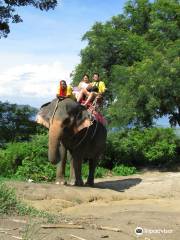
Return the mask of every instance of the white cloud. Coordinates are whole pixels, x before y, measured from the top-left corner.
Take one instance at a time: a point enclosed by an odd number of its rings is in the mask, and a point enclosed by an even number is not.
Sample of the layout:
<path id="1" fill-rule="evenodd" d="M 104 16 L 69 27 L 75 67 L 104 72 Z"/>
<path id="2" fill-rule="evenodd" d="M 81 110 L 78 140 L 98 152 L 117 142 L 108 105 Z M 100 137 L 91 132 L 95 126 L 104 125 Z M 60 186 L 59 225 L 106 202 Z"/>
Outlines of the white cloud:
<path id="1" fill-rule="evenodd" d="M 21 104 L 25 102 L 27 104 L 39 106 L 40 99 L 51 99 L 55 97 L 57 87 L 60 79 L 65 79 L 69 83 L 70 80 L 69 77 L 71 71 L 65 68 L 65 66 L 59 61 L 47 64 L 25 64 L 16 66 L 5 70 L 4 72 L 0 72 L 0 100 L 3 101 L 7 100 L 11 102 L 16 99 L 18 103 L 21 102 Z"/>

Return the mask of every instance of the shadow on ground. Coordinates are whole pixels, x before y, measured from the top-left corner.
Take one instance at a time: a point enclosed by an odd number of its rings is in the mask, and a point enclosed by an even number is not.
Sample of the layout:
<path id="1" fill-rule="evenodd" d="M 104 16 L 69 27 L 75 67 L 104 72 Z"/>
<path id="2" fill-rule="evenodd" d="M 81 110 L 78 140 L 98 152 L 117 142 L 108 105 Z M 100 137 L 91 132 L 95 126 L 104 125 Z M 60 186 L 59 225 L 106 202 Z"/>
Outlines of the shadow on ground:
<path id="1" fill-rule="evenodd" d="M 94 188 L 109 189 L 120 192 L 124 192 L 123 191 L 128 189 L 140 183 L 143 180 L 140 178 L 131 178 L 122 180 L 107 181 L 96 183 L 95 182 Z"/>

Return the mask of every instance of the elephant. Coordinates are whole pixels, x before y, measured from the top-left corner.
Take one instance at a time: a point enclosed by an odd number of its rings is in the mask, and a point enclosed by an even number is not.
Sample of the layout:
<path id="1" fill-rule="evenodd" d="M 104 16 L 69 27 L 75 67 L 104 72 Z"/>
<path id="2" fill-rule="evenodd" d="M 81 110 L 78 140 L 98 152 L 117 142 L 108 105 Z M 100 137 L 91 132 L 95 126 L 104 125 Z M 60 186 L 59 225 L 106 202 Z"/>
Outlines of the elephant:
<path id="1" fill-rule="evenodd" d="M 98 121 L 92 120 L 90 115 L 86 108 L 70 98 L 66 98 L 62 100 L 54 99 L 52 102 L 44 104 L 40 109 L 37 115 L 36 121 L 49 129 L 48 151 L 48 155 L 49 161 L 53 164 L 57 164 L 56 178 L 60 179 L 61 182 L 65 182 L 64 178 L 65 174 L 66 155 L 68 150 L 70 154 L 72 159 L 71 164 L 71 171 L 70 175 L 71 181 L 74 185 L 78 186 L 82 186 L 84 184 L 82 178 L 82 163 L 85 158 L 89 161 L 89 174 L 87 180 L 86 185 L 90 186 L 94 186 L 94 174 L 98 159 L 105 150 L 106 143 L 107 131 L 104 125 Z"/>

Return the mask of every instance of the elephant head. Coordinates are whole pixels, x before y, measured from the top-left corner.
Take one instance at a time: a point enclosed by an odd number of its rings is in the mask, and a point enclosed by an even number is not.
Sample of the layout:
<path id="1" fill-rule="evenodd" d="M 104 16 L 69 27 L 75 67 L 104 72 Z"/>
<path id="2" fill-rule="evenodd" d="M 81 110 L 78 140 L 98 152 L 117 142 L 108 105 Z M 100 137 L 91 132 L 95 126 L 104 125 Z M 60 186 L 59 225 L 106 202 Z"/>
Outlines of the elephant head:
<path id="1" fill-rule="evenodd" d="M 78 103 L 69 98 L 62 101 L 54 100 L 50 103 L 44 104 L 41 108 L 37 116 L 36 121 L 40 124 L 44 125 L 45 127 L 49 128 L 49 143 L 48 157 L 51 163 L 55 164 L 59 162 L 61 158 L 59 151 L 60 142 L 65 141 L 68 146 L 73 144 L 72 140 L 74 135 L 82 129 L 86 127 L 90 126 L 91 123 L 89 117 L 88 112 Z"/>

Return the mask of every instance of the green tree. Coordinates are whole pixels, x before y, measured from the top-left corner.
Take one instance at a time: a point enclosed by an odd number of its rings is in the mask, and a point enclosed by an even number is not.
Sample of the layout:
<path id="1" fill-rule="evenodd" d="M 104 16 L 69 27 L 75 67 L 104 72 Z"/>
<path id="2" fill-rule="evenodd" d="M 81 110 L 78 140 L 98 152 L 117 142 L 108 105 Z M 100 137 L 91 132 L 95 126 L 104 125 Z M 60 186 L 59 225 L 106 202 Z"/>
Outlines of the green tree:
<path id="1" fill-rule="evenodd" d="M 144 34 L 148 31 L 150 23 L 150 16 L 152 4 L 147 0 L 129 0 L 125 5 L 125 14 L 127 21 L 129 30 L 140 35 Z"/>
<path id="2" fill-rule="evenodd" d="M 108 86 L 111 85 L 111 74 L 112 66 L 117 64 L 121 65 L 130 66 L 136 61 L 141 61 L 146 53 L 151 52 L 151 48 L 148 45 L 143 37 L 136 34 L 133 34 L 125 28 L 125 23 L 121 15 L 117 16 L 119 17 L 113 18 L 112 22 L 108 22 L 104 24 L 98 23 L 95 24 L 90 31 L 89 31 L 83 36 L 83 40 L 85 40 L 89 43 L 87 47 L 81 51 L 81 63 L 76 67 L 74 77 L 74 82 L 77 83 L 81 78 L 84 72 L 90 73 L 90 76 L 94 72 L 99 72 L 101 76 Z M 123 29 L 117 27 L 122 21 Z M 118 22 L 118 25 L 115 25 L 115 22 Z"/>
<path id="3" fill-rule="evenodd" d="M 161 45 L 162 49 L 170 40 L 173 41 L 179 39 L 180 35 L 180 4 L 179 0 L 156 0 L 153 5 L 152 3 L 151 19 L 148 33 L 147 34 L 148 39 L 156 45 Z"/>
<path id="4" fill-rule="evenodd" d="M 154 119 L 167 115 L 171 125 L 180 125 L 180 101 L 179 97 L 180 93 L 179 72 L 180 40 L 179 42 L 180 32 L 180 7 L 179 0 L 157 0 L 153 2 L 149 0 L 130 0 L 125 5 L 124 14 L 112 17 L 112 19 L 104 23 L 95 23 L 93 27 L 83 36 L 83 40 L 87 41 L 87 46 L 81 50 L 81 62 L 76 68 L 74 74 L 74 82 L 77 83 L 85 72 L 91 74 L 95 71 L 99 72 L 113 96 L 112 102 L 107 112 L 107 116 L 111 121 L 113 125 L 120 125 L 134 124 L 140 126 L 152 126 Z"/>
<path id="5" fill-rule="evenodd" d="M 17 7 L 22 7 L 30 5 L 39 9 L 43 11 L 48 11 L 49 9 L 53 9 L 55 8 L 57 4 L 57 0 L 0 0 L 0 38 L 3 37 L 7 37 L 10 31 L 10 22 L 14 23 L 18 23 L 23 21 L 19 15 L 16 12 Z"/>
<path id="6" fill-rule="evenodd" d="M 30 135 L 36 133 L 36 128 L 37 126 L 33 118 L 34 118 L 37 111 L 36 109 L 26 105 L 21 105 L 5 103 L 0 102 L 0 144 L 2 145 L 3 143 L 10 142 L 18 141 L 27 140 L 29 139 Z"/>
<path id="7" fill-rule="evenodd" d="M 115 80 L 114 90 L 118 100 L 114 102 L 109 110 L 109 113 L 116 123 L 120 122 L 124 124 L 132 123 L 132 124 L 145 126 L 147 127 L 153 125 L 153 120 L 166 115 L 169 117 L 169 121 L 171 125 L 180 125 L 180 99 L 179 95 L 180 91 L 180 84 L 179 80 L 180 70 L 179 62 L 180 46 L 179 40 L 173 44 L 173 48 L 168 49 L 165 55 L 158 52 L 156 52 L 152 58 L 147 58 L 140 62 L 135 64 L 132 66 L 127 68 L 120 66 L 114 66 L 113 73 Z M 176 43 L 179 47 L 176 45 L 176 53 L 173 51 Z M 128 79 L 126 83 L 124 79 Z"/>

